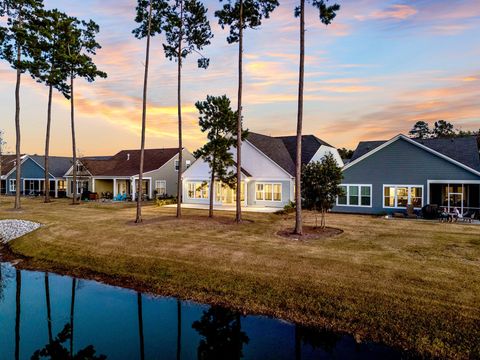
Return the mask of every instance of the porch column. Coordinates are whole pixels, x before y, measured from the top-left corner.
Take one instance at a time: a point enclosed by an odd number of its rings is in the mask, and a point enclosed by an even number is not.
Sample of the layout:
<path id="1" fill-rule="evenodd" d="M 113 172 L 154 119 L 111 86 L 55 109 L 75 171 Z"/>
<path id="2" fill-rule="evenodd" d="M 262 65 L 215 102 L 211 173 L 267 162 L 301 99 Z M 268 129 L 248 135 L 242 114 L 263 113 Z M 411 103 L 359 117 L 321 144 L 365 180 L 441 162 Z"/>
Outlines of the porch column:
<path id="1" fill-rule="evenodd" d="M 116 197 L 118 192 L 117 189 L 117 180 L 115 177 L 113 180 L 113 196 Z"/>
<path id="2" fill-rule="evenodd" d="M 132 180 L 132 201 L 135 201 L 136 197 L 136 181 L 134 177 Z"/>
<path id="3" fill-rule="evenodd" d="M 59 180 L 55 179 L 55 198 L 58 198 L 58 181 Z"/>
<path id="4" fill-rule="evenodd" d="M 244 206 L 248 206 L 248 183 L 247 178 L 244 182 Z"/>
<path id="5" fill-rule="evenodd" d="M 147 180 L 149 181 L 149 198 L 152 199 L 152 179 Z"/>
<path id="6" fill-rule="evenodd" d="M 95 178 L 92 178 L 92 192 L 95 193 Z"/>
<path id="7" fill-rule="evenodd" d="M 23 195 L 25 196 L 26 195 L 25 190 L 25 179 L 23 179 Z"/>

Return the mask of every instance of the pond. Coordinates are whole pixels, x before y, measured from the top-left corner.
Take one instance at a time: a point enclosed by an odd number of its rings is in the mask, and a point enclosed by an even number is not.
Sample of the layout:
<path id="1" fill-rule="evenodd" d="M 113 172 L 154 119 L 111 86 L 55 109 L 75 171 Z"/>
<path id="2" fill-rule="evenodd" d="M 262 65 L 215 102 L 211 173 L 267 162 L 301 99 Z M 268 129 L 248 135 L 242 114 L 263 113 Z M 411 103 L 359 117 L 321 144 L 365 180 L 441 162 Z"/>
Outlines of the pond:
<path id="1" fill-rule="evenodd" d="M 224 308 L 138 293 L 134 291 L 105 285 L 98 282 L 39 272 L 17 270 L 9 263 L 0 263 L 0 359 L 20 359 L 43 358 L 66 359 L 70 358 L 93 359 L 305 359 L 365 359 L 402 358 L 403 354 L 383 345 L 371 343 L 357 343 L 352 336 L 305 328 L 283 321 L 260 316 L 245 316 Z"/>

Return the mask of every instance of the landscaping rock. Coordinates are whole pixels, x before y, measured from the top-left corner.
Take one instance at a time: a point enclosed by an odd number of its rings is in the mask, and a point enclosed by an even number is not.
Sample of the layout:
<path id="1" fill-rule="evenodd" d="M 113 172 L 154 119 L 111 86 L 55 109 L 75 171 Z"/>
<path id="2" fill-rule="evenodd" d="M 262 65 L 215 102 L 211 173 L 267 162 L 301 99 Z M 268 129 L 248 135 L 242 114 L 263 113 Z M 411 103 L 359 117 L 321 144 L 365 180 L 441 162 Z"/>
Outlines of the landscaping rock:
<path id="1" fill-rule="evenodd" d="M 42 226 L 41 224 L 29 221 L 21 220 L 0 220 L 0 243 L 6 243 L 10 241 L 20 237 L 37 229 Z"/>

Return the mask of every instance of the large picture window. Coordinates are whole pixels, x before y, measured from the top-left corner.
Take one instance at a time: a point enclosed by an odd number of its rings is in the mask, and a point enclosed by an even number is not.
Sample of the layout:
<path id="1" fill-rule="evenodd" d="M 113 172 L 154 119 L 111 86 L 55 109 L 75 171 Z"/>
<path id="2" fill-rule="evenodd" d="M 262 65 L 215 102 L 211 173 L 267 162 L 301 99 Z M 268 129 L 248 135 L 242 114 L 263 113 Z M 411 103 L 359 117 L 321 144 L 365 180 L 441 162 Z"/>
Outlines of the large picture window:
<path id="1" fill-rule="evenodd" d="M 282 202 L 282 184 L 266 183 L 257 183 L 256 188 L 255 197 L 257 201 L 267 201 Z"/>
<path id="2" fill-rule="evenodd" d="M 188 189 L 187 194 L 188 198 L 193 199 L 208 199 L 209 197 L 209 188 L 208 183 L 202 182 L 188 182 Z"/>
<path id="3" fill-rule="evenodd" d="M 409 205 L 413 205 L 415 209 L 416 208 L 420 209 L 423 205 L 423 185 L 384 185 L 384 208 L 405 208 Z"/>
<path id="4" fill-rule="evenodd" d="M 356 184 L 352 185 L 342 184 L 340 188 L 343 194 L 337 197 L 337 206 L 369 207 L 373 206 L 372 205 L 372 186 L 368 184 Z"/>

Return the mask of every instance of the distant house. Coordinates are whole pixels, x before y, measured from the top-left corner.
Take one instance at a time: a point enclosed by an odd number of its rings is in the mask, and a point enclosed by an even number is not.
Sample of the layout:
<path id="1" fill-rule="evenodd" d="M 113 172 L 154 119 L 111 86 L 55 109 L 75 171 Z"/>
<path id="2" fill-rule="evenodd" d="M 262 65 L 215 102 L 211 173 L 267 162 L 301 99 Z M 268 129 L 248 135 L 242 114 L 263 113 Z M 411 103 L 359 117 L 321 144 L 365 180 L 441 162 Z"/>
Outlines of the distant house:
<path id="1" fill-rule="evenodd" d="M 242 166 L 241 170 L 242 178 L 241 193 L 243 206 L 282 207 L 294 200 L 294 185 L 296 140 L 296 136 L 273 137 L 255 133 L 250 133 L 242 146 Z M 183 202 L 189 204 L 209 204 L 210 169 L 207 163 L 199 158 L 192 166 L 183 173 Z M 307 135 L 303 137 L 302 150 L 302 164 L 321 160 L 328 153 L 333 154 L 339 165 L 343 165 L 337 149 L 316 137 L 312 135 Z M 214 205 L 233 205 L 236 201 L 236 192 L 232 189 L 215 180 L 214 199 Z M 231 152 L 236 159 L 236 148 L 231 148 Z M 236 172 L 235 167 L 229 170 Z"/>
<path id="2" fill-rule="evenodd" d="M 45 190 L 45 181 L 44 156 L 32 155 L 22 155 L 21 160 L 21 174 L 20 190 L 22 195 L 43 195 Z M 66 196 L 66 183 L 63 175 L 71 166 L 71 158 L 65 157 L 49 156 L 49 163 L 50 195 L 54 197 L 59 197 Z M 2 185 L 3 194 L 12 195 L 16 193 L 16 155 L 3 156 L 4 159 L 2 169 Z"/>
<path id="3" fill-rule="evenodd" d="M 137 193 L 133 189 L 138 188 L 138 178 L 140 162 L 140 150 L 123 150 L 112 156 L 86 157 L 77 160 L 77 193 L 80 194 L 85 191 L 95 192 L 100 195 L 108 193 L 115 197 L 119 194 L 125 194 L 135 199 Z M 177 196 L 178 164 L 178 148 L 167 148 L 163 149 L 145 149 L 142 192 L 150 198 L 156 196 Z M 69 184 L 67 191 L 69 197 L 73 196 L 73 166 L 64 174 Z M 193 156 L 188 150 L 183 149 L 183 169 L 188 168 L 194 160 Z"/>
<path id="4" fill-rule="evenodd" d="M 412 139 L 401 134 L 387 141 L 367 141 L 359 144 L 351 160 L 343 169 L 343 188 L 345 195 L 338 198 L 334 211 L 340 212 L 376 214 L 397 212 L 406 209 L 411 203 L 418 211 L 426 204 L 434 204 L 452 211 L 456 206 L 462 213 L 480 210 L 480 162 L 478 146 L 474 137 L 429 139 L 422 140 Z"/>

